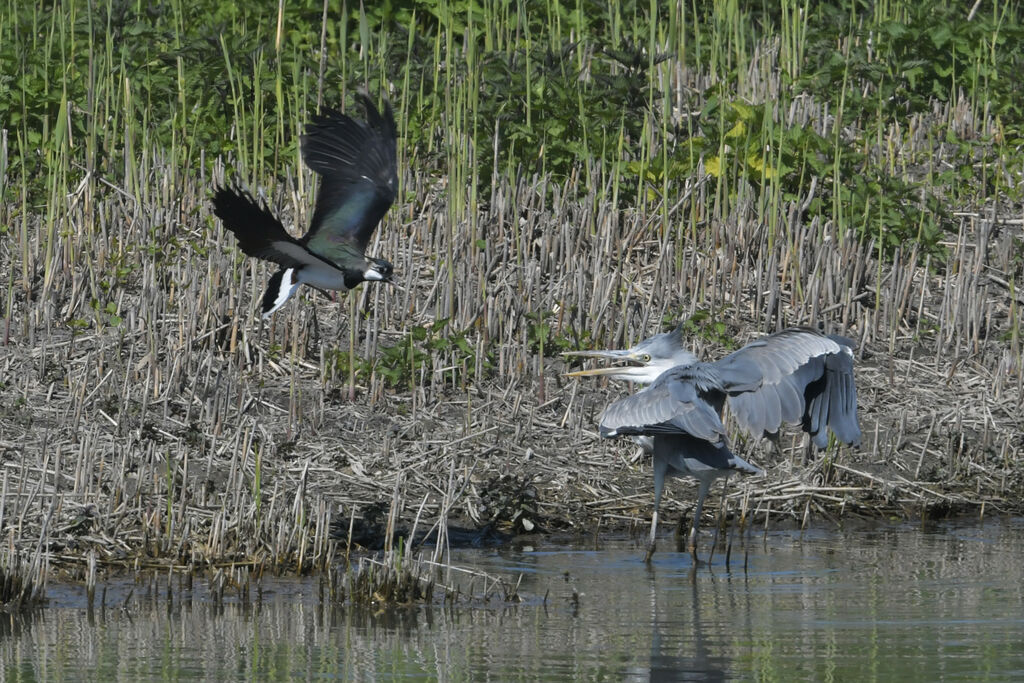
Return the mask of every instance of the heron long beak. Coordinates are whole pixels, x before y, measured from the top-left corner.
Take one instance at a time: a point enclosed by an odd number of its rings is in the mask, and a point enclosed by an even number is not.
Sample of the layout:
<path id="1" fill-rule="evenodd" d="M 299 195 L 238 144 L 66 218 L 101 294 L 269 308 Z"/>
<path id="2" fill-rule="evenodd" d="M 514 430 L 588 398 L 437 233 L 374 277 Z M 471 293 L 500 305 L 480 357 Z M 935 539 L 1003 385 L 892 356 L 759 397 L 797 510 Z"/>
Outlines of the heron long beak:
<path id="1" fill-rule="evenodd" d="M 589 350 L 567 351 L 561 353 L 562 356 L 570 356 L 587 357 L 604 358 L 618 360 L 625 360 L 630 358 L 631 354 L 630 349 L 615 349 L 613 350 Z"/>
<path id="2" fill-rule="evenodd" d="M 618 361 L 641 363 L 639 359 L 635 357 L 632 351 L 628 349 L 615 349 L 613 350 L 587 350 L 562 352 L 562 356 L 592 357 Z M 613 366 L 587 369 L 565 373 L 567 377 L 602 376 L 615 374 L 620 376 L 632 374 L 630 366 L 615 365 Z"/>
<path id="3" fill-rule="evenodd" d="M 611 375 L 627 375 L 632 368 L 617 366 L 594 368 L 565 373 L 565 377 L 585 377 Z"/>

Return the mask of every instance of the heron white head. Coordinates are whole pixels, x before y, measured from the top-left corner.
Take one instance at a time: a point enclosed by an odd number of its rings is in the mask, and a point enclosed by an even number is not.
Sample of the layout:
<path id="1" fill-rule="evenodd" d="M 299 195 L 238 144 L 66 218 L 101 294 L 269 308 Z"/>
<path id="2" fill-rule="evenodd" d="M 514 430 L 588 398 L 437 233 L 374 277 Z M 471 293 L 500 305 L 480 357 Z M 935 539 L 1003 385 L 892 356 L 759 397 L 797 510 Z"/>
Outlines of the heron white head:
<path id="1" fill-rule="evenodd" d="M 619 365 L 565 373 L 571 377 L 596 376 L 607 376 L 613 379 L 628 380 L 644 384 L 650 384 L 666 370 L 681 365 L 689 365 L 697 362 L 696 356 L 683 346 L 682 325 L 669 332 L 654 335 L 627 349 L 564 352 L 562 356 L 576 356 L 602 358 L 615 361 L 625 361 L 633 365 Z"/>

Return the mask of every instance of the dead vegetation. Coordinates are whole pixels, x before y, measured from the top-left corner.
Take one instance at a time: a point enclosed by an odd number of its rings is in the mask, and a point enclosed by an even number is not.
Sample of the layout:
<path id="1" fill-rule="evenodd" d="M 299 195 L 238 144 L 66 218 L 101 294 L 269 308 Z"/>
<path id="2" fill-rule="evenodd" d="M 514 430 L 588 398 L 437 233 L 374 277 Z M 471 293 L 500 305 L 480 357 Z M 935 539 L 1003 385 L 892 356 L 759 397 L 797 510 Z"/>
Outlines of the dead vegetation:
<path id="1" fill-rule="evenodd" d="M 29 612 L 43 603 L 46 579 L 46 567 L 42 553 L 38 553 L 28 561 L 20 553 L 8 550 L 0 554 L 0 612 L 14 617 Z"/>
<path id="2" fill-rule="evenodd" d="M 811 324 L 855 338 L 864 446 L 807 457 L 799 439 L 784 440 L 779 455 L 760 443 L 738 443 L 744 456 L 769 471 L 730 493 L 751 516 L 838 519 L 847 514 L 920 516 L 1020 511 L 1022 498 L 1020 298 L 1021 207 L 994 204 L 949 214 L 960 226 L 941 261 L 908 245 L 881 259 L 874 245 L 800 210 L 811 198 L 765 204 L 743 183 L 727 203 L 699 176 L 673 185 L 670 196 L 619 201 L 615 178 L 599 168 L 558 185 L 544 177 L 497 178 L 482 196 L 454 206 L 443 182 L 406 167 L 403 192 L 369 251 L 395 262 L 397 286 L 364 286 L 337 305 L 308 290 L 265 325 L 255 311 L 268 271 L 242 255 L 211 216 L 207 194 L 217 179 L 189 176 L 157 154 L 138 163 L 138 186 L 118 187 L 91 173 L 55 207 L 5 206 L 0 217 L 19 228 L 0 242 L 0 272 L 8 273 L 0 351 L 0 533 L 13 552 L 38 552 L 49 564 L 84 579 L 92 555 L 100 568 L 238 569 L 305 572 L 325 568 L 359 544 L 352 536 L 376 510 L 381 547 L 393 548 L 397 529 L 434 532 L 442 562 L 448 521 L 509 532 L 574 529 L 582 533 L 647 521 L 651 500 L 649 467 L 627 446 L 598 439 L 595 418 L 620 388 L 565 381 L 558 351 L 578 345 L 626 345 L 676 319 L 692 318 L 694 350 L 707 358 L 786 325 Z M 271 202 L 292 222 L 305 224 L 310 204 L 308 171 L 285 169 Z M 419 591 L 419 570 L 396 577 L 370 563 L 357 575 L 405 596 Z M 676 482 L 666 503 L 671 515 L 689 507 L 690 498 Z M 804 115 L 827 136 L 831 120 L 809 105 Z"/>

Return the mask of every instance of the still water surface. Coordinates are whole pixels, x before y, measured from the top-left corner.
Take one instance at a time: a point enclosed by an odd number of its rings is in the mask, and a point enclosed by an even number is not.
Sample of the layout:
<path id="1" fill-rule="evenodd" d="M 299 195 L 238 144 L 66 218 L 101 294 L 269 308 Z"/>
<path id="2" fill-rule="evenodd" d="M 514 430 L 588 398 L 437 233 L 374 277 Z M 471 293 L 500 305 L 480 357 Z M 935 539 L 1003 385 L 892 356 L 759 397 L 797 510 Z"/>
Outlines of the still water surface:
<path id="1" fill-rule="evenodd" d="M 418 608 L 369 614 L 320 604 L 316 580 L 265 581 L 261 604 L 213 604 L 198 587 L 166 599 L 166 590 L 127 582 L 108 585 L 107 609 L 88 615 L 81 586 L 50 586 L 50 605 L 25 624 L 0 619 L 0 677 L 4 680 L 137 680 L 179 678 L 215 680 L 319 679 L 566 680 L 1024 680 L 1024 519 L 938 525 L 927 530 L 905 525 L 844 530 L 776 531 L 748 542 L 747 552 L 734 550 L 730 570 L 720 554 L 695 569 L 688 555 L 660 551 L 648 568 L 635 541 L 622 537 L 601 538 L 597 544 L 541 539 L 500 548 L 452 551 L 452 563 L 515 579 L 521 574 L 521 605 L 483 604 L 454 608 Z"/>

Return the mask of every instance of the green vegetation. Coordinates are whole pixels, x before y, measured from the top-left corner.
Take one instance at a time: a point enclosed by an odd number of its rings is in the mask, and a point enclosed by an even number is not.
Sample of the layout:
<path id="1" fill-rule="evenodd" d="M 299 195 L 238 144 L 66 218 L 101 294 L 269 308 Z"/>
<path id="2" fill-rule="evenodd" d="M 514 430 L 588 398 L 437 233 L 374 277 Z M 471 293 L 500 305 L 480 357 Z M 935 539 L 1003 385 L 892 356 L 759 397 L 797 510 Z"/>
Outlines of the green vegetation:
<path id="1" fill-rule="evenodd" d="M 241 564 L 309 571 L 335 558 L 339 509 L 354 521 L 367 506 L 389 500 L 394 515 L 482 522 L 489 504 L 543 529 L 636 514 L 619 478 L 636 473 L 596 439 L 592 424 L 607 394 L 563 380 L 561 350 L 625 345 L 683 320 L 692 343 L 710 357 L 784 325 L 812 323 L 857 337 L 876 383 L 861 396 L 869 464 L 833 462 L 814 482 L 868 498 L 879 485 L 876 463 L 897 463 L 884 498 L 890 509 L 1018 500 L 1021 369 L 1023 109 L 1017 83 L 1024 67 L 1021 3 L 892 2 L 603 2 L 596 0 L 393 0 L 389 3 L 72 0 L 41 5 L 0 0 L 0 322 L 5 484 L 19 496 L 3 516 L 13 549 L 30 553 L 40 542 L 64 559 L 95 551 L 100 567 Z M 297 233 L 308 222 L 316 180 L 300 161 L 298 137 L 318 107 L 349 107 L 357 87 L 392 100 L 399 124 L 400 193 L 368 250 L 395 263 L 396 283 L 360 287 L 334 306 L 307 288 L 266 323 L 255 312 L 267 267 L 242 256 L 209 211 L 210 190 L 227 179 L 250 187 Z M 845 510 L 846 500 L 800 485 L 801 510 Z M 524 482 L 513 496 L 486 491 L 487 483 Z M 85 513 L 92 522 L 88 534 L 65 533 Z"/>
<path id="2" fill-rule="evenodd" d="M 155 150 L 170 150 L 181 174 L 200 175 L 222 157 L 249 183 L 268 185 L 284 165 L 297 163 L 296 137 L 311 109 L 344 104 L 347 89 L 363 85 L 392 92 L 403 120 L 401 148 L 416 172 L 450 178 L 449 192 L 483 200 L 496 175 L 550 174 L 555 181 L 583 173 L 579 191 L 610 192 L 625 202 L 653 202 L 673 192 L 678 180 L 704 170 L 715 178 L 718 202 L 729 204 L 750 184 L 760 205 L 800 199 L 804 211 L 892 247 L 910 239 L 932 250 L 951 225 L 947 210 L 1018 197 L 1024 113 L 1014 82 L 1023 65 L 1024 25 L 1016 2 L 996 2 L 968 18 L 962 2 L 782 3 L 777 10 L 725 1 L 710 3 L 523 2 L 511 9 L 498 2 L 395 2 L 367 12 L 352 8 L 345 15 L 314 0 L 287 2 L 280 17 L 275 6 L 238 6 L 216 2 L 168 2 L 147 6 L 110 0 L 97 3 L 65 2 L 46 9 L 10 1 L 0 17 L 0 118 L 9 136 L 3 200 L 35 212 L 57 193 L 71 193 L 89 173 L 136 196 L 148 194 L 138 164 Z M 830 112 L 807 125 L 791 116 L 807 99 Z M 778 91 L 766 90 L 758 72 L 770 67 L 782 70 Z M 984 121 L 980 137 L 957 122 L 963 116 Z"/>
<path id="3" fill-rule="evenodd" d="M 706 310 L 699 310 L 682 321 L 685 337 L 697 337 L 711 342 L 722 348 L 730 350 L 735 350 L 739 347 L 734 337 L 728 334 L 727 326 L 723 321 L 712 318 L 710 312 Z M 668 327 L 673 323 L 673 319 L 665 319 L 664 326 Z"/>
<path id="4" fill-rule="evenodd" d="M 434 360 L 448 361 L 447 367 L 438 371 L 437 379 L 455 386 L 462 386 L 475 377 L 477 367 L 489 370 L 494 366 L 490 354 L 483 355 L 479 367 L 477 361 L 477 350 L 463 331 L 445 333 L 449 320 L 443 317 L 428 325 L 413 325 L 402 339 L 396 344 L 379 346 L 379 356 L 375 359 L 364 359 L 344 351 L 335 351 L 334 373 L 339 376 L 347 376 L 351 373 L 363 382 L 373 374 L 380 376 L 389 389 L 412 389 L 424 374 L 429 372 Z"/>

